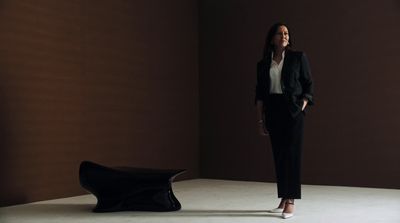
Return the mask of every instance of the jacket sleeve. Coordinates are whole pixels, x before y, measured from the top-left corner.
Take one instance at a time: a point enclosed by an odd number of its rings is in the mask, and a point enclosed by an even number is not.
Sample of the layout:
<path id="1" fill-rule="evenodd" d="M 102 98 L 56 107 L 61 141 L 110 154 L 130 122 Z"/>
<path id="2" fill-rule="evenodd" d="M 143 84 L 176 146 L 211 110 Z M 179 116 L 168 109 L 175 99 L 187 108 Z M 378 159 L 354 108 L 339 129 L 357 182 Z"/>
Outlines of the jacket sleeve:
<path id="1" fill-rule="evenodd" d="M 257 79 L 255 89 L 255 105 L 256 105 L 258 100 L 263 100 L 263 94 L 261 84 L 260 85 L 261 81 L 260 79 L 261 77 L 261 73 L 260 75 L 262 69 L 261 65 L 262 66 L 261 62 L 258 62 L 257 65 Z"/>
<path id="2" fill-rule="evenodd" d="M 302 52 L 301 59 L 301 63 L 300 78 L 299 80 L 302 86 L 303 91 L 302 96 L 304 98 L 308 100 L 308 105 L 312 105 L 314 104 L 313 95 L 314 91 L 313 86 L 313 82 L 309 65 L 307 57 L 304 52 L 303 54 Z"/>

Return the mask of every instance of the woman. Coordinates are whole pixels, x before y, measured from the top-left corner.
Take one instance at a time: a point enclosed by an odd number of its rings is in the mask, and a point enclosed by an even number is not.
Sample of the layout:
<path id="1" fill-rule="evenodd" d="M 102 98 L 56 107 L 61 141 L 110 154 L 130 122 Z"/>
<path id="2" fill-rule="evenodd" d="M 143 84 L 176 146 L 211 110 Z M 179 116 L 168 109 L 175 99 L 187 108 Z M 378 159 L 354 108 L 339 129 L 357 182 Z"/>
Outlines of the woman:
<path id="1" fill-rule="evenodd" d="M 292 50 L 292 38 L 287 25 L 280 23 L 276 23 L 270 29 L 267 36 L 265 45 L 263 58 L 257 65 L 256 106 L 257 104 L 258 126 L 261 135 L 269 135 L 272 147 L 277 181 L 278 195 L 281 201 L 277 208 L 270 210 L 270 212 L 277 213 L 282 213 L 282 218 L 291 218 L 294 214 L 294 199 L 301 199 L 301 191 L 300 174 L 303 134 L 304 125 L 303 121 L 306 106 L 313 104 L 313 83 L 307 58 L 303 52 Z"/>

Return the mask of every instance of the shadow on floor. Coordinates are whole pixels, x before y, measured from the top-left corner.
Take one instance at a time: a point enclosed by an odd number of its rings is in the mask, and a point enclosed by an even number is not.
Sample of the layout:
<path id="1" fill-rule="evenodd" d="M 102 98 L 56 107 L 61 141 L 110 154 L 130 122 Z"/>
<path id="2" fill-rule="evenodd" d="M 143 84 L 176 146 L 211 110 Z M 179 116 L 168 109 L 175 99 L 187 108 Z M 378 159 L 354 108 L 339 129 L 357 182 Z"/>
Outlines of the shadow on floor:
<path id="1" fill-rule="evenodd" d="M 280 218 L 280 214 L 269 213 L 265 210 L 210 210 L 184 209 L 172 212 L 154 212 L 132 211 L 97 213 L 91 212 L 95 205 L 91 204 L 61 204 L 31 204 L 23 206 L 4 208 L 0 209 L 0 213 L 7 214 L 7 212 L 15 216 L 21 217 L 38 216 L 47 218 L 64 216 L 65 217 L 96 217 L 96 218 L 104 216 L 105 217 L 142 217 L 146 218 L 153 217 L 225 217 L 269 217 Z"/>
<path id="2" fill-rule="evenodd" d="M 33 215 L 41 215 L 45 216 L 69 214 L 81 214 L 90 213 L 93 208 L 93 204 L 36 204 L 32 203 L 30 204 L 22 205 L 5 207 L 0 209 L 0 213 L 12 213 L 19 216 L 28 215 L 26 216 Z"/>
<path id="3" fill-rule="evenodd" d="M 188 209 L 184 209 L 173 213 L 171 213 L 171 215 L 176 216 L 180 216 L 201 217 L 211 217 L 209 216 L 216 217 L 274 217 L 281 218 L 279 214 L 270 213 L 265 210 L 222 210 L 224 209 L 218 210 L 200 210 Z"/>

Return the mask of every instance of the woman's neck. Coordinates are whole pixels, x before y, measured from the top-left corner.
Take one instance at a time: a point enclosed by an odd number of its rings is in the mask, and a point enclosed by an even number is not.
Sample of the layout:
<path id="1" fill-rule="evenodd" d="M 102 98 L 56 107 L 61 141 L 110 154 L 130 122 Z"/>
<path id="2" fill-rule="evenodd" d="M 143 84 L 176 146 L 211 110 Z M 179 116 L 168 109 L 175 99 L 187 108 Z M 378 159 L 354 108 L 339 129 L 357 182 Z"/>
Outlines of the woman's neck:
<path id="1" fill-rule="evenodd" d="M 272 61 L 273 60 L 277 63 L 279 64 L 282 60 L 283 58 L 283 53 L 285 49 L 283 48 L 275 48 L 275 52 L 274 50 L 273 55 Z"/>
<path id="2" fill-rule="evenodd" d="M 276 47 L 274 52 L 274 56 L 281 56 L 283 52 L 285 49 L 286 48 Z"/>

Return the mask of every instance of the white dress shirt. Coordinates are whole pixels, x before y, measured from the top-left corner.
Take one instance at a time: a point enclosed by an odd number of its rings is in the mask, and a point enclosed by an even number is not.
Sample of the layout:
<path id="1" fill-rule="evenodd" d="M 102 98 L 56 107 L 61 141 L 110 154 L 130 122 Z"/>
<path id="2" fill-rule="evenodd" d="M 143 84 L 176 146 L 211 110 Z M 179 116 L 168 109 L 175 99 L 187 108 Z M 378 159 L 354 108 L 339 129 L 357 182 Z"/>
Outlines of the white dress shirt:
<path id="1" fill-rule="evenodd" d="M 273 54 L 272 52 L 270 71 L 269 73 L 270 77 L 270 92 L 268 93 L 275 94 L 282 94 L 281 80 L 281 76 L 283 64 L 285 56 L 285 51 L 283 51 L 282 55 L 282 59 L 279 63 L 279 64 L 275 61 L 273 59 Z"/>

